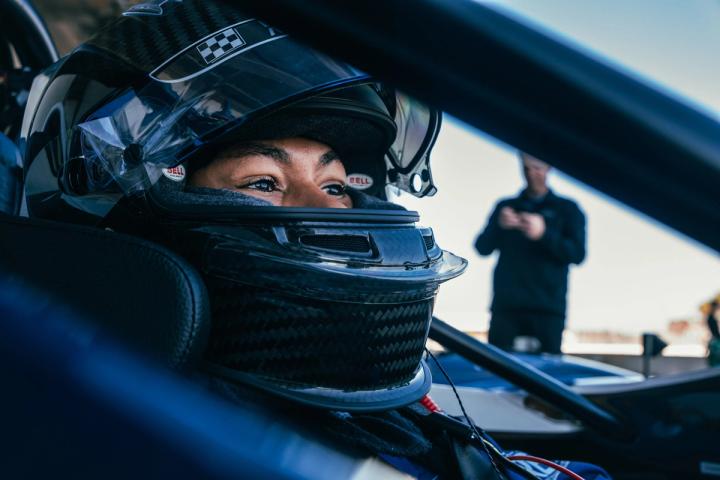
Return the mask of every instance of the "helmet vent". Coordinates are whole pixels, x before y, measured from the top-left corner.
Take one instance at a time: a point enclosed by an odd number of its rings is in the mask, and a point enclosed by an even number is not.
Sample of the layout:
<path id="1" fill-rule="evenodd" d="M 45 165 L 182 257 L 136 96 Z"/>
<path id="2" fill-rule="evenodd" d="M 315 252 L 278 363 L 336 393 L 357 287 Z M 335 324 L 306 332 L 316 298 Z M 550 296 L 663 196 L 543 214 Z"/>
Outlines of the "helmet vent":
<path id="1" fill-rule="evenodd" d="M 299 239 L 300 243 L 306 246 L 323 249 L 337 251 L 359 253 L 369 253 L 371 250 L 370 242 L 367 236 L 359 235 L 339 235 L 335 234 L 329 235 L 323 235 L 313 234 L 311 235 L 302 235 Z"/>
<path id="2" fill-rule="evenodd" d="M 431 235 L 423 235 L 423 239 L 425 246 L 428 251 L 432 249 L 435 245 L 434 237 Z"/>

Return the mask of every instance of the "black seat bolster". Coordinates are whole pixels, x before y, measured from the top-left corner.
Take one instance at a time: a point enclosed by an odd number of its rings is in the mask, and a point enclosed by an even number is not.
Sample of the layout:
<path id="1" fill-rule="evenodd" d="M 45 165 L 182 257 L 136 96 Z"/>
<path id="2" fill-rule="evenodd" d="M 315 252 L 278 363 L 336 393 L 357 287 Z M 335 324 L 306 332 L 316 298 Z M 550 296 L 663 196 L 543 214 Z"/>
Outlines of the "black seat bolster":
<path id="1" fill-rule="evenodd" d="M 138 238 L 88 227 L 2 215 L 0 219 L 0 269 L 19 280 L 51 295 L 54 301 L 68 306 L 96 325 L 106 330 L 132 347 L 151 354 L 172 368 L 184 368 L 196 362 L 204 351 L 210 324 L 209 303 L 206 288 L 198 272 L 184 260 L 164 247 Z"/>

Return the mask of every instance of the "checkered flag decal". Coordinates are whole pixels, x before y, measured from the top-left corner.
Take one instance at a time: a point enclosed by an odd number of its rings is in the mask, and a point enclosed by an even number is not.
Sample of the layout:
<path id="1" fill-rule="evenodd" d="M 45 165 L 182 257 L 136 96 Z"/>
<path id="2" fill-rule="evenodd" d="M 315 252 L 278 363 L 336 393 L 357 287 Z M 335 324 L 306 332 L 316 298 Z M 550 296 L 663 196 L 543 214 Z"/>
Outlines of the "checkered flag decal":
<path id="1" fill-rule="evenodd" d="M 204 61 L 208 64 L 210 64 L 246 44 L 245 40 L 232 28 L 228 28 L 200 44 L 197 49 Z"/>

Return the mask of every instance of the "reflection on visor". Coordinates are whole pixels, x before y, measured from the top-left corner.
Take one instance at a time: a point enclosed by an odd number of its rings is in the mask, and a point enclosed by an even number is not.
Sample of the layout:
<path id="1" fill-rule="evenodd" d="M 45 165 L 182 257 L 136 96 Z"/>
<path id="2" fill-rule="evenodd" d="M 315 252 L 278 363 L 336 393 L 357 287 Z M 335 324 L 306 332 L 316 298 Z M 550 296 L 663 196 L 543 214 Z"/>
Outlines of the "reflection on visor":
<path id="1" fill-rule="evenodd" d="M 427 106 L 419 102 L 415 101 L 400 92 L 397 96 L 397 106 L 395 120 L 399 130 L 398 135 L 391 148 L 394 155 L 394 160 L 398 169 L 404 172 L 409 168 L 413 167 L 410 162 L 419 160 L 418 154 L 425 145 L 428 126 L 431 120 L 431 112 Z"/>
<path id="2" fill-rule="evenodd" d="M 429 153 L 432 147 L 440 127 L 440 117 L 439 112 L 432 110 L 426 105 L 398 92 L 396 96 L 397 107 L 395 117 L 395 122 L 398 127 L 398 134 L 388 153 L 388 167 L 394 171 L 394 184 L 401 189 L 418 196 L 433 195 L 436 191 L 430 172 L 429 161 Z"/>
<path id="3" fill-rule="evenodd" d="M 86 172 L 105 171 L 127 195 L 147 190 L 160 178 L 162 169 L 177 165 L 206 143 L 257 115 L 269 112 L 295 100 L 335 88 L 367 81 L 369 76 L 360 71 L 299 44 L 255 20 L 232 26 L 191 46 L 152 73 L 152 82 L 140 91 L 128 91 L 79 126 Z M 431 115 L 429 109 L 399 94 L 397 100 L 396 121 L 399 132 L 391 152 L 392 162 L 403 174 L 403 168 L 416 164 L 426 147 Z M 89 192 L 97 191 L 107 186 L 107 181 L 94 183 L 90 178 Z"/>

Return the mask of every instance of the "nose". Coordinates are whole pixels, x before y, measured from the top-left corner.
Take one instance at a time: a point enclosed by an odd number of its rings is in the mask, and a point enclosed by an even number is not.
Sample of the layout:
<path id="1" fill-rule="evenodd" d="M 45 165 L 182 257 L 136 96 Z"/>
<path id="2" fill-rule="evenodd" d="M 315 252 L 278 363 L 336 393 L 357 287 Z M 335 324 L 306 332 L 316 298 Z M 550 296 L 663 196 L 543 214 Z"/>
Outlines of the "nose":
<path id="1" fill-rule="evenodd" d="M 300 188 L 296 188 L 284 195 L 282 205 L 290 207 L 330 208 L 342 208 L 345 206 L 336 198 L 327 194 L 327 192 L 315 184 L 308 184 Z"/>

